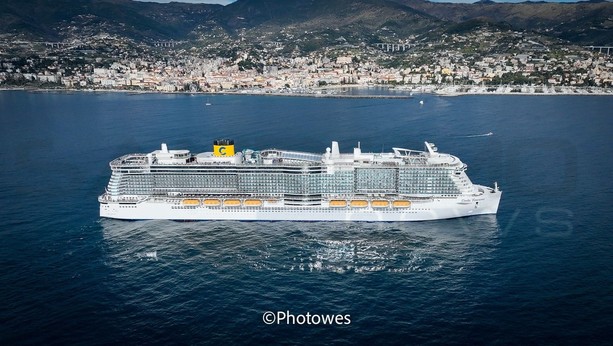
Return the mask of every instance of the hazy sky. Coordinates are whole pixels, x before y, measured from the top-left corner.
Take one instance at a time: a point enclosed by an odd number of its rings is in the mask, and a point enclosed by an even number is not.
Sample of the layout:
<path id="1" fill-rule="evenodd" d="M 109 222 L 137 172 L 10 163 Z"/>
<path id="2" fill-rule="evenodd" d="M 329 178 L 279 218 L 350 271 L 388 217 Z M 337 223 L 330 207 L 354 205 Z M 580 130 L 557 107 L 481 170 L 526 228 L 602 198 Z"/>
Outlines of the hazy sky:
<path id="1" fill-rule="evenodd" d="M 173 2 L 196 3 L 202 3 L 219 4 L 226 5 L 235 1 L 236 0 L 136 0 L 139 1 L 143 1 L 165 3 Z M 469 3 L 476 2 L 476 0 L 429 0 L 435 2 L 444 2 L 465 3 Z M 526 0 L 493 0 L 499 2 L 523 2 Z M 577 2 L 577 0 L 545 0 L 552 2 Z"/>

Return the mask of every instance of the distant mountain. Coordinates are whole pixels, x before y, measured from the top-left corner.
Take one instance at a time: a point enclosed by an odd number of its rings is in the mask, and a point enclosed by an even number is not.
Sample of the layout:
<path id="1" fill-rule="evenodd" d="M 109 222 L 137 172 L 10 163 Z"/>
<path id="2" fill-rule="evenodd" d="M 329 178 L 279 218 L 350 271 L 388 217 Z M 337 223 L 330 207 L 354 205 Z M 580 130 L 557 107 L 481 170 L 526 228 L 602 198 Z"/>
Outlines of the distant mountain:
<path id="1" fill-rule="evenodd" d="M 340 28 L 347 25 L 361 25 L 368 29 L 379 28 L 392 22 L 411 24 L 414 30 L 428 26 L 439 21 L 428 15 L 412 8 L 390 0 L 253 0 L 239 0 L 225 7 L 223 13 L 224 23 L 233 29 L 244 27 L 254 28 L 265 26 L 291 25 L 313 30 L 319 30 L 323 28 Z"/>
<path id="2" fill-rule="evenodd" d="M 570 3 L 539 2 L 501 3 L 485 0 L 470 4 L 466 3 L 435 3 L 424 0 L 393 0 L 397 2 L 428 14 L 441 20 L 459 23 L 476 19 L 485 20 L 495 23 L 505 23 L 516 29 L 525 30 L 532 30 L 578 43 L 591 44 L 613 45 L 613 3 L 599 0 Z"/>
<path id="3" fill-rule="evenodd" d="M 102 32 L 126 36 L 137 40 L 156 39 L 184 39 L 200 24 L 215 20 L 217 13 L 224 7 L 220 5 L 173 3 L 166 4 L 147 2 L 140 2 L 129 0 L 2 0 L 0 4 L 0 33 L 18 35 L 23 37 L 50 40 L 57 40 L 77 35 L 83 35 L 96 34 Z"/>
<path id="4" fill-rule="evenodd" d="M 445 26 L 444 22 L 420 11 L 390 0 L 239 0 L 223 8 L 219 23 L 230 33 L 242 33 L 253 38 L 272 39 L 294 37 L 300 41 L 317 39 L 320 44 L 324 45 L 333 42 L 329 40 L 342 38 L 352 45 L 362 42 L 377 42 L 408 37 L 413 34 L 420 34 L 439 31 Z M 279 34 L 282 31 L 285 36 Z"/>
<path id="5" fill-rule="evenodd" d="M 47 40 L 57 40 L 74 35 L 84 35 L 102 32 L 127 36 L 137 40 L 150 40 L 169 39 L 182 40 L 198 37 L 199 33 L 221 29 L 231 35 L 247 30 L 257 35 L 266 30 L 285 28 L 298 30 L 317 31 L 342 28 L 351 25 L 357 31 L 378 29 L 386 25 L 395 26 L 403 31 L 415 32 L 424 29 L 432 29 L 439 20 L 396 2 L 384 0 L 240 0 L 227 6 L 201 4 L 140 2 L 128 0 L 5 0 L 0 3 L 0 33 Z"/>
<path id="6" fill-rule="evenodd" d="M 58 40 L 85 35 L 95 35 L 102 32 L 124 36 L 137 41 L 170 40 L 192 40 L 211 33 L 220 33 L 218 37 L 239 36 L 250 39 L 275 39 L 281 32 L 292 37 L 304 37 L 314 34 L 334 33 L 334 38 L 342 37 L 356 42 L 406 38 L 410 35 L 428 33 L 435 36 L 464 22 L 485 21 L 501 27 L 531 30 L 585 44 L 613 44 L 613 2 L 551 3 L 495 3 L 487 0 L 472 4 L 434 3 L 422 0 L 239 0 L 227 6 L 203 4 L 138 2 L 129 0 L 2 0 L 0 4 L 0 36 L 44 40 Z"/>

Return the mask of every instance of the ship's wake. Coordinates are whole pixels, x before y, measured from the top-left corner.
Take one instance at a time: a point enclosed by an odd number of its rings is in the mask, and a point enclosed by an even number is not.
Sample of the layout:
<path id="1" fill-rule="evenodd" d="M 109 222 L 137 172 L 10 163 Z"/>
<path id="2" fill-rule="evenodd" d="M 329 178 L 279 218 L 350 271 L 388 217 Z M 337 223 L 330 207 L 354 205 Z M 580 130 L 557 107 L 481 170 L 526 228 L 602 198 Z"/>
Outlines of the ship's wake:
<path id="1" fill-rule="evenodd" d="M 489 133 L 480 134 L 466 135 L 462 136 L 458 136 L 458 138 L 468 138 L 485 137 L 491 136 L 495 133 L 491 132 L 487 132 Z"/>
<path id="2" fill-rule="evenodd" d="M 494 132 L 490 132 L 486 133 L 483 133 L 478 135 L 474 135 L 458 136 L 460 138 L 471 138 L 482 137 L 486 137 L 493 136 L 494 134 Z"/>

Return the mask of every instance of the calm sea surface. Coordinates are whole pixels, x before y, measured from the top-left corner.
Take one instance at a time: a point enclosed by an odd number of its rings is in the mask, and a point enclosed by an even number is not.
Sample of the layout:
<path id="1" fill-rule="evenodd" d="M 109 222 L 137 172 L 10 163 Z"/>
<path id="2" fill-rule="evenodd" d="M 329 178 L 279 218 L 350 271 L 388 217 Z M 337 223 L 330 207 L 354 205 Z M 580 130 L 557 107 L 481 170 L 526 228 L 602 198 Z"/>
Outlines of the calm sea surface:
<path id="1" fill-rule="evenodd" d="M 0 344 L 258 344 L 262 343 L 415 344 L 605 344 L 613 340 L 613 245 L 611 233 L 613 194 L 613 97 L 575 96 L 483 96 L 441 97 L 420 94 L 411 99 L 332 99 L 254 96 L 230 96 L 2 91 L 0 99 Z M 441 151 L 457 155 L 468 165 L 472 182 L 491 186 L 496 180 L 504 192 L 498 215 L 419 223 L 225 222 L 118 221 L 99 218 L 97 198 L 108 182 L 111 160 L 126 153 L 154 151 L 163 141 L 176 150 L 210 151 L 215 138 L 234 138 L 238 149 L 282 148 L 323 153 L 332 140 L 340 141 L 341 151 L 350 151 L 359 141 L 363 151 L 389 151 L 394 146 L 422 149 L 424 140 L 435 142 Z M 263 323 L 265 311 L 288 313 L 304 322 L 305 315 L 344 315 L 350 324 Z"/>

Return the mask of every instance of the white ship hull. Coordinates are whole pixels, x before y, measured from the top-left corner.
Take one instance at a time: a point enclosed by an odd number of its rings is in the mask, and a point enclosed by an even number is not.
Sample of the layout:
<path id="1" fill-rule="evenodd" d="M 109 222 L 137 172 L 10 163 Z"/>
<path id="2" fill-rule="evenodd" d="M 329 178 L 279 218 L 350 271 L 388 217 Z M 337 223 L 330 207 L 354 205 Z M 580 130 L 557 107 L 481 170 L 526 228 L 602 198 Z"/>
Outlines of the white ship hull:
<path id="1" fill-rule="evenodd" d="M 444 219 L 487 214 L 496 214 L 501 196 L 501 192 L 485 187 L 480 187 L 485 191 L 482 195 L 461 196 L 457 198 L 434 198 L 424 201 L 411 201 L 410 207 L 404 208 L 395 208 L 391 206 L 384 208 L 374 208 L 370 206 L 362 208 L 353 208 L 349 206 L 340 208 L 316 206 L 295 207 L 285 206 L 261 206 L 257 207 L 243 206 L 224 207 L 224 206 L 209 207 L 201 204 L 196 206 L 182 206 L 179 199 L 155 199 L 151 198 L 131 204 L 110 201 L 100 202 L 100 216 L 109 218 L 131 220 L 165 219 L 176 220 L 231 220 L 254 221 L 361 221 L 372 222 L 383 221 L 387 222 L 396 221 L 419 221 Z"/>

